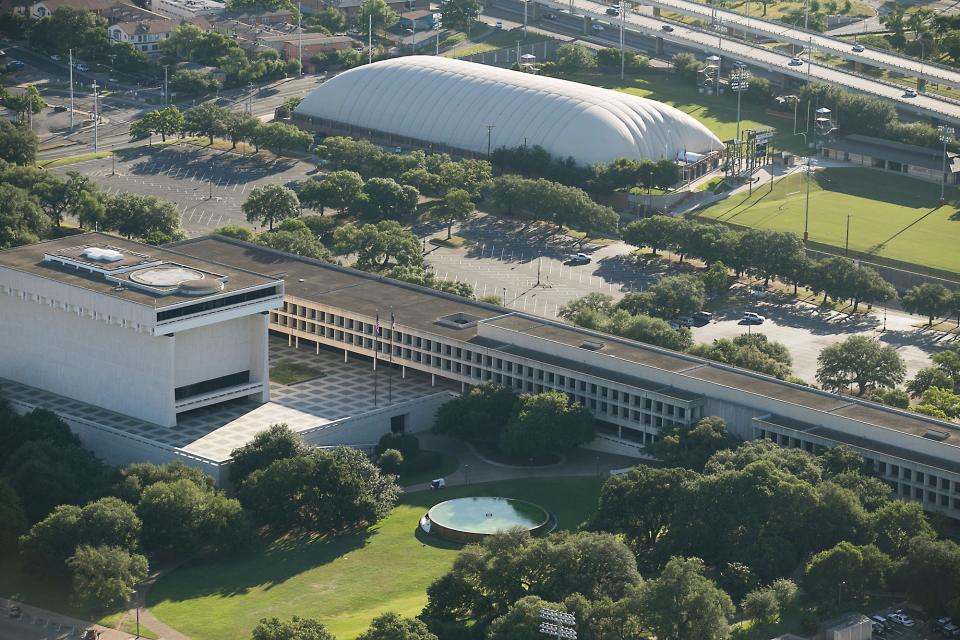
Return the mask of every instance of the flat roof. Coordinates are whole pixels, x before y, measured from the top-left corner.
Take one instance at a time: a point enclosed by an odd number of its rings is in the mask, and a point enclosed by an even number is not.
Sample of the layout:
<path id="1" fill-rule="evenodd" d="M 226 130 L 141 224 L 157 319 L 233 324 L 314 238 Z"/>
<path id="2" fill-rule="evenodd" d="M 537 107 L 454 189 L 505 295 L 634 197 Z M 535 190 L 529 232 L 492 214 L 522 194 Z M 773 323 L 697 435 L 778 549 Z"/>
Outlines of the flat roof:
<path id="1" fill-rule="evenodd" d="M 74 287 L 158 309 L 226 293 L 275 284 L 278 279 L 232 266 L 216 264 L 204 259 L 174 252 L 168 249 L 147 245 L 104 233 L 95 232 L 66 237 L 0 251 L 0 267 L 56 281 Z M 187 295 L 175 291 L 161 295 L 128 286 L 119 288 L 102 273 L 95 273 L 44 259 L 47 255 L 64 257 L 107 272 L 158 261 L 167 264 L 174 264 L 222 278 L 223 290 L 207 295 Z M 82 251 L 87 247 L 113 250 L 122 254 L 122 258 L 113 262 L 96 262 L 82 258 Z M 129 275 L 129 271 L 115 277 Z"/>
<path id="2" fill-rule="evenodd" d="M 827 149 L 878 157 L 910 165 L 922 167 L 933 170 L 942 170 L 943 154 L 941 150 L 923 147 L 856 134 L 852 134 L 836 141 L 824 142 L 823 146 Z M 960 171 L 960 166 L 957 162 L 957 154 L 948 154 L 949 161 L 948 166 L 949 170 L 954 173 Z"/>
<path id="3" fill-rule="evenodd" d="M 206 236 L 165 245 L 180 254 L 201 257 L 217 264 L 232 265 L 284 279 L 286 295 L 373 317 L 379 310 L 381 323 L 387 322 L 392 308 L 398 324 L 545 362 L 556 361 L 557 365 L 605 378 L 683 398 L 699 397 L 672 386 L 659 385 L 628 374 L 620 376 L 611 369 L 591 366 L 478 335 L 476 325 L 455 328 L 436 322 L 440 317 L 460 313 L 473 316 L 490 325 L 579 348 L 586 342 L 603 342 L 603 348 L 590 351 L 727 387 L 749 394 L 771 398 L 799 406 L 914 435 L 922 435 L 931 430 L 956 432 L 956 440 L 960 443 L 960 430 L 957 426 L 860 400 L 777 380 L 768 376 L 715 363 L 688 355 L 518 312 L 491 304 L 474 301 L 364 272 L 334 265 L 219 236 Z"/>

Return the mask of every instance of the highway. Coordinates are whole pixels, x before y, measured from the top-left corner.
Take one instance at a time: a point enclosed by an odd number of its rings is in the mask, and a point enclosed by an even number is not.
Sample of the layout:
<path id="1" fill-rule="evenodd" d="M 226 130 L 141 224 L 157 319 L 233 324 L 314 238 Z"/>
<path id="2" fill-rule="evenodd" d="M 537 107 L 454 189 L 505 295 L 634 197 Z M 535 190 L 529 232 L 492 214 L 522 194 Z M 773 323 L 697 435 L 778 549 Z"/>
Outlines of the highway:
<path id="1" fill-rule="evenodd" d="M 735 29 L 780 42 L 789 43 L 803 47 L 812 46 L 814 51 L 822 51 L 851 61 L 855 61 L 955 88 L 960 87 L 960 71 L 886 51 L 865 47 L 863 52 L 854 52 L 850 42 L 818 33 L 777 23 L 688 0 L 644 0 L 644 4 L 704 20 L 710 23 L 719 22 L 730 29 Z"/>
<path id="2" fill-rule="evenodd" d="M 790 56 L 765 48 L 726 38 L 722 34 L 635 13 L 629 13 L 623 17 L 625 31 L 662 39 L 666 43 L 701 52 L 707 55 L 715 54 L 726 60 L 734 59 L 743 62 L 752 68 L 805 81 L 820 81 L 887 99 L 904 112 L 960 126 L 960 102 L 929 94 L 907 97 L 905 93 L 906 87 L 864 76 L 806 59 L 802 65 L 790 66 Z M 537 26 L 543 30 L 569 34 L 569 24 L 563 29 L 557 23 L 583 19 L 576 16 L 586 16 L 603 25 L 603 32 L 592 31 L 588 39 L 600 41 L 610 46 L 618 45 L 621 19 L 605 15 L 608 6 L 592 0 L 572 0 L 568 2 L 558 2 L 554 0 L 536 0 L 540 4 L 557 14 L 559 20 L 541 20 Z M 522 0 L 500 0 L 496 7 L 522 12 Z M 664 25 L 669 25 L 671 32 L 664 31 Z M 569 14 L 572 5 L 577 15 Z"/>

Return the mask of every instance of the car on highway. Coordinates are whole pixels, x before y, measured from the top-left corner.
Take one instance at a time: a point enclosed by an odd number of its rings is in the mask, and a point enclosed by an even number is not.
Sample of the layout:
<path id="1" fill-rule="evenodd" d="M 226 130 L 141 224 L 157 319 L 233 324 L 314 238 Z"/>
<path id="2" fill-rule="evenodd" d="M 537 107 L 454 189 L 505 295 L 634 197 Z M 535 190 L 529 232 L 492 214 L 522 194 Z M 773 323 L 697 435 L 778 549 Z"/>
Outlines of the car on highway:
<path id="1" fill-rule="evenodd" d="M 499 30 L 503 28 L 503 24 L 502 21 L 497 21 L 495 25 L 495 28 Z"/>
<path id="2" fill-rule="evenodd" d="M 589 255 L 581 252 L 569 255 L 564 264 L 573 265 L 580 265 L 587 264 L 591 263 L 592 259 Z"/>
<path id="3" fill-rule="evenodd" d="M 620 15 L 620 14 L 619 10 L 613 7 L 610 7 L 606 9 L 606 14 L 612 16 L 616 17 Z"/>
<path id="4" fill-rule="evenodd" d="M 89 67 L 85 63 L 79 62 L 75 63 L 74 62 L 74 67 L 77 71 L 81 72 L 85 72 L 89 71 Z"/>
<path id="5" fill-rule="evenodd" d="M 918 95 L 917 91 L 913 89 L 908 89 L 904 92 L 903 97 L 910 98 L 916 98 Z"/>
<path id="6" fill-rule="evenodd" d="M 668 24 L 664 24 L 666 25 L 662 25 L 661 30 L 665 32 L 672 32 L 674 31 L 674 27 Z"/>
<path id="7" fill-rule="evenodd" d="M 597 31 L 603 31 L 604 29 L 603 25 L 595 23 L 592 26 L 592 30 Z"/>
<path id="8" fill-rule="evenodd" d="M 553 13 L 548 13 L 544 15 L 544 19 L 551 20 L 557 20 L 558 18 L 557 14 Z"/>
<path id="9" fill-rule="evenodd" d="M 854 44 L 851 51 L 855 52 L 860 53 L 865 51 L 865 47 L 863 45 L 859 44 Z"/>
<path id="10" fill-rule="evenodd" d="M 54 61 L 60 61 L 62 60 L 62 56 L 58 54 L 54 53 L 55 54 L 50 55 L 50 59 Z"/>
<path id="11" fill-rule="evenodd" d="M 903 613 L 898 611 L 898 612 L 890 614 L 886 617 L 890 620 L 905 627 L 913 627 L 915 623 L 910 617 Z"/>
<path id="12" fill-rule="evenodd" d="M 789 60 L 789 66 L 799 66 L 803 65 L 803 61 L 802 59 L 797 57 L 794 57 Z"/>
<path id="13" fill-rule="evenodd" d="M 744 312 L 743 316 L 740 322 L 742 324 L 755 324 L 757 325 L 765 323 L 765 317 L 754 312 Z"/>
<path id="14" fill-rule="evenodd" d="M 403 33 L 409 35 L 414 33 L 414 29 L 410 28 L 404 28 L 403 31 Z"/>

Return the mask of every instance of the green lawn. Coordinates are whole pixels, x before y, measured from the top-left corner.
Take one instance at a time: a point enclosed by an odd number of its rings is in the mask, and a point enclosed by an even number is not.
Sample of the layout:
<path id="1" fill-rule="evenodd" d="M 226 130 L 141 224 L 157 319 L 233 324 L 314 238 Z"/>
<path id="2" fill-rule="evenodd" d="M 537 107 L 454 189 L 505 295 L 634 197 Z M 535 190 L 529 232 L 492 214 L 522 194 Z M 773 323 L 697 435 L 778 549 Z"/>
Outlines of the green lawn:
<path id="1" fill-rule="evenodd" d="M 460 467 L 458 457 L 442 452 L 438 454 L 440 457 L 439 464 L 431 470 L 416 473 L 400 474 L 398 480 L 400 486 L 410 486 L 427 482 L 437 478 L 443 478 L 451 475 Z"/>
<path id="2" fill-rule="evenodd" d="M 957 209 L 960 195 L 956 189 L 947 190 L 948 202 L 942 207 L 939 202 L 939 187 L 934 184 L 894 174 L 861 168 L 829 168 L 816 172 L 810 195 L 810 240 L 842 249 L 844 245 L 847 215 L 850 215 L 850 250 L 955 273 L 960 272 L 960 214 Z M 803 174 L 795 174 L 775 183 L 772 193 L 766 186 L 755 187 L 752 198 L 745 193 L 734 195 L 702 211 L 700 216 L 744 226 L 792 232 L 803 235 L 806 189 Z"/>
<path id="3" fill-rule="evenodd" d="M 149 606 L 157 617 L 195 640 L 232 640 L 245 637 L 260 618 L 301 616 L 319 618 L 339 640 L 351 639 L 363 631 L 374 616 L 391 610 L 412 617 L 426 604 L 426 586 L 449 569 L 458 549 L 431 538 L 421 538 L 417 532 L 419 519 L 428 508 L 441 500 L 470 495 L 497 495 L 534 501 L 555 513 L 562 527 L 573 529 L 586 519 L 595 506 L 601 484 L 600 478 L 539 478 L 448 488 L 439 493 L 428 491 L 408 494 L 386 519 L 368 531 L 330 540 L 301 538 L 277 541 L 265 550 L 239 559 L 200 563 L 179 569 L 159 581 L 149 594 Z"/>
<path id="4" fill-rule="evenodd" d="M 319 368 L 297 363 L 284 362 L 280 362 L 270 368 L 270 380 L 275 383 L 284 385 L 288 385 L 324 376 L 323 371 Z"/>
<path id="5" fill-rule="evenodd" d="M 616 90 L 660 101 L 675 107 L 691 115 L 710 129 L 723 141 L 735 138 L 737 107 L 735 94 L 729 94 L 721 96 L 701 94 L 692 82 L 681 79 L 671 73 L 649 72 L 635 76 L 627 76 L 622 82 L 616 74 L 592 72 L 571 75 L 568 79 Z M 793 136 L 793 120 L 768 115 L 765 108 L 741 99 L 741 130 L 771 127 L 777 129 L 773 141 L 775 148 L 806 154 L 801 136 Z M 802 114 L 798 128 L 803 129 Z"/>

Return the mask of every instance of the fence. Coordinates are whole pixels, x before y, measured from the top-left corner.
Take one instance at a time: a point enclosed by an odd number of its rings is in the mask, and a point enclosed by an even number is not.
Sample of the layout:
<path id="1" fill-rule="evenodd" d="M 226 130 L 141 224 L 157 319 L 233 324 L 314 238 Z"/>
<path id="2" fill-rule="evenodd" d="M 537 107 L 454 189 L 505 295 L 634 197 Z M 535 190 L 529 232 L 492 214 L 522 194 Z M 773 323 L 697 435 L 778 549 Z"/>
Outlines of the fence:
<path id="1" fill-rule="evenodd" d="M 472 62 L 504 67 L 509 67 L 522 61 L 522 55 L 535 55 L 537 62 L 550 61 L 555 61 L 557 56 L 557 49 L 565 43 L 555 40 L 546 40 L 542 42 L 527 44 L 519 44 L 513 47 L 506 47 L 494 50 L 461 57 L 460 59 Z"/>

